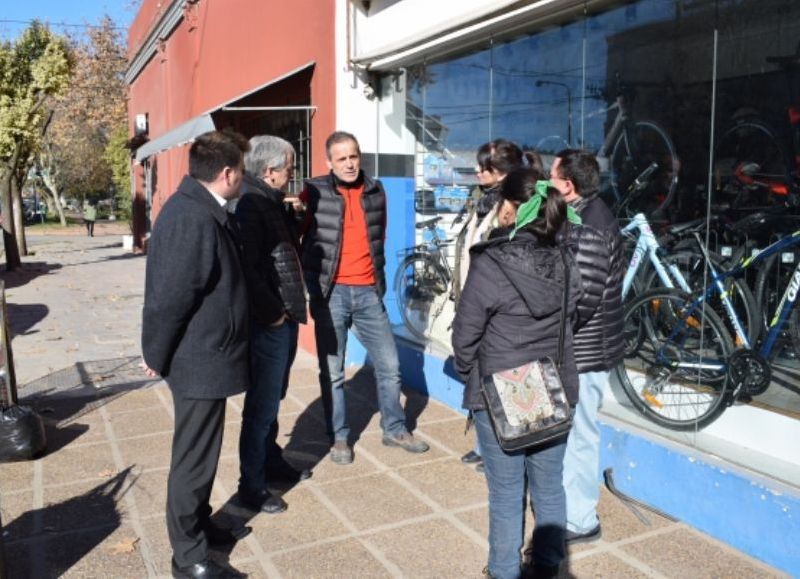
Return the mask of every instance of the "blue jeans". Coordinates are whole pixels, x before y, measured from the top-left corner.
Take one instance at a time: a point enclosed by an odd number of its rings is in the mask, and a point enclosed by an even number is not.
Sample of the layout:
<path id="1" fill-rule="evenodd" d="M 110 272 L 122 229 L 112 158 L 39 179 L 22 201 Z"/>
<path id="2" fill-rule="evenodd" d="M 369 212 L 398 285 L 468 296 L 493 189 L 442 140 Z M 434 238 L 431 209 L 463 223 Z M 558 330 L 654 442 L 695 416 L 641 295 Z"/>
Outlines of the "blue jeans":
<path id="1" fill-rule="evenodd" d="M 602 404 L 603 390 L 609 379 L 609 372 L 587 372 L 579 374 L 579 402 L 577 406 L 564 460 L 564 485 L 567 496 L 567 529 L 577 533 L 586 533 L 595 528 L 599 521 L 595 510 L 599 499 L 599 485 L 598 481 L 600 432 L 597 422 L 598 411 Z"/>
<path id="2" fill-rule="evenodd" d="M 489 512 L 490 518 L 489 541 L 490 548 L 488 569 L 492 577 L 500 579 L 517 579 L 520 575 L 520 550 L 523 544 L 525 478 L 527 473 L 531 504 L 535 512 L 535 526 L 533 534 L 533 563 L 546 566 L 558 566 L 565 557 L 565 534 L 566 514 L 565 495 L 562 483 L 562 469 L 567 437 L 560 439 L 553 444 L 530 451 L 507 454 L 500 448 L 487 412 L 477 410 L 474 414 L 476 433 L 481 447 L 489 495 Z"/>
<path id="3" fill-rule="evenodd" d="M 327 429 L 335 441 L 346 441 L 350 433 L 347 421 L 344 385 L 345 379 L 344 367 L 348 330 L 352 331 L 365 348 L 375 370 L 379 407 L 381 414 L 380 425 L 385 435 L 393 436 L 407 432 L 405 424 L 405 414 L 400 402 L 401 383 L 398 357 L 393 334 L 383 303 L 374 286 L 362 286 L 335 284 L 328 300 L 312 299 L 310 306 L 315 325 L 315 333 L 320 372 L 319 377 Z"/>
<path id="4" fill-rule="evenodd" d="M 250 341 L 250 356 L 251 384 L 245 396 L 239 447 L 240 459 L 240 490 L 254 494 L 259 493 L 265 486 L 266 480 L 267 453 L 270 442 L 270 431 L 277 417 L 286 377 L 297 342 L 298 327 L 296 322 L 286 320 L 279 326 L 266 327 L 253 323 Z"/>

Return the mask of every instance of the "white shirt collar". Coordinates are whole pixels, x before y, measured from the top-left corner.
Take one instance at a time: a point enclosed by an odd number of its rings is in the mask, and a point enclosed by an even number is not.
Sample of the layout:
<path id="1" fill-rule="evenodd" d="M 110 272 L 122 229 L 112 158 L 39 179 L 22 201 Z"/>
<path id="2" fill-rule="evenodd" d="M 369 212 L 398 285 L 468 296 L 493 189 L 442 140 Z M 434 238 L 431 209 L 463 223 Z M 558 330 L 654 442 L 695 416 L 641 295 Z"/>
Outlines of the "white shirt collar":
<path id="1" fill-rule="evenodd" d="M 215 193 L 209 189 L 207 189 L 209 192 L 220 205 L 223 209 L 227 205 L 228 201 L 222 197 Z"/>

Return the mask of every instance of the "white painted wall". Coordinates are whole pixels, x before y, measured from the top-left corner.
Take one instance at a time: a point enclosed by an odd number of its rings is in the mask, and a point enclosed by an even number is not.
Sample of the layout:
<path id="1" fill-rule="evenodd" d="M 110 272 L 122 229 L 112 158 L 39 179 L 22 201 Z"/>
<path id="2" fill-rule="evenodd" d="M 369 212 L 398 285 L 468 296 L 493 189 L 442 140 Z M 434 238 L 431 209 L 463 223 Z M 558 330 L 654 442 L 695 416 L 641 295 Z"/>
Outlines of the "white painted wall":
<path id="1" fill-rule="evenodd" d="M 405 128 L 405 79 L 402 75 L 397 83 L 390 77 L 383 80 L 381 98 L 368 99 L 364 94 L 365 84 L 354 72 L 348 62 L 347 30 L 348 6 L 349 0 L 337 0 L 336 13 L 336 116 L 337 128 L 351 132 L 357 136 L 363 151 L 373 153 L 377 151 L 384 154 L 414 154 L 414 136 Z M 405 4 L 405 0 L 397 5 Z"/>

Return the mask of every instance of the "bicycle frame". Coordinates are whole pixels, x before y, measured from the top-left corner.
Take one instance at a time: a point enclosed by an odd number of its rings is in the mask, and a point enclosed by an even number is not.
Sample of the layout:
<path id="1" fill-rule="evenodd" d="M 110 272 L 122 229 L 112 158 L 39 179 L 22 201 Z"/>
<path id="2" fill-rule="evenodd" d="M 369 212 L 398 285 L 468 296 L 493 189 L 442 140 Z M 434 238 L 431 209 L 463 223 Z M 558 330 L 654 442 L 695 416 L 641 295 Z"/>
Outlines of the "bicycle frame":
<path id="1" fill-rule="evenodd" d="M 718 292 L 725 308 L 726 314 L 734 327 L 737 337 L 747 351 L 753 349 L 744 331 L 723 284 L 726 279 L 738 276 L 747 269 L 786 248 L 800 244 L 800 229 L 790 235 L 768 246 L 755 255 L 743 260 L 730 270 L 719 273 L 708 258 L 708 252 L 704 245 L 700 243 L 701 250 L 707 260 L 711 282 L 703 291 L 683 309 L 690 315 L 714 292 Z M 769 330 L 757 352 L 763 359 L 768 359 L 782 328 L 795 304 L 800 293 L 800 263 L 798 263 L 791 279 L 769 324 Z M 696 368 L 718 370 L 724 370 L 728 362 L 706 363 L 671 363 L 667 361 L 666 365 L 672 368 Z M 682 324 L 677 324 L 665 343 L 670 342 L 681 328 Z M 659 353 L 658 357 L 662 362 L 666 359 Z"/>
<path id="2" fill-rule="evenodd" d="M 448 284 L 452 280 L 453 272 L 445 254 L 442 249 L 451 242 L 450 240 L 442 239 L 436 231 L 436 225 L 441 218 L 435 218 L 432 220 L 424 221 L 417 225 L 422 225 L 422 229 L 427 230 L 431 232 L 431 239 L 410 247 L 404 248 L 401 252 L 407 255 L 416 252 L 422 253 L 428 255 L 441 266 L 447 277 Z"/>
<path id="3" fill-rule="evenodd" d="M 639 234 L 633 254 L 623 280 L 622 296 L 624 300 L 633 284 L 634 279 L 646 255 L 656 272 L 661 282 L 665 287 L 672 288 L 676 287 L 673 279 L 679 288 L 690 294 L 691 289 L 682 273 L 675 264 L 664 265 L 659 256 L 660 246 L 644 214 L 638 212 L 621 231 L 622 235 L 631 234 L 638 229 Z"/>
<path id="4" fill-rule="evenodd" d="M 605 159 L 607 164 L 609 150 L 616 140 L 620 131 L 624 129 L 624 125 L 629 119 L 624 103 L 624 98 L 617 95 L 615 103 L 606 108 L 601 112 L 609 112 L 616 109 L 618 112 L 605 138 L 603 143 L 596 154 L 597 159 Z M 607 170 L 607 166 L 606 168 L 602 170 Z"/>
<path id="5" fill-rule="evenodd" d="M 740 339 L 744 336 L 741 325 L 728 296 L 722 289 L 722 280 L 739 275 L 745 270 L 788 247 L 800 244 L 800 229 L 786 237 L 777 241 L 765 248 L 755 255 L 743 260 L 732 269 L 721 274 L 717 274 L 714 270 L 713 265 L 709 265 L 713 283 L 718 286 L 727 313 Z M 771 352 L 783 326 L 796 302 L 800 288 L 800 264 L 799 262 L 768 326 L 768 332 L 757 353 L 767 360 Z M 745 336 L 743 343 L 746 349 L 752 349 Z"/>

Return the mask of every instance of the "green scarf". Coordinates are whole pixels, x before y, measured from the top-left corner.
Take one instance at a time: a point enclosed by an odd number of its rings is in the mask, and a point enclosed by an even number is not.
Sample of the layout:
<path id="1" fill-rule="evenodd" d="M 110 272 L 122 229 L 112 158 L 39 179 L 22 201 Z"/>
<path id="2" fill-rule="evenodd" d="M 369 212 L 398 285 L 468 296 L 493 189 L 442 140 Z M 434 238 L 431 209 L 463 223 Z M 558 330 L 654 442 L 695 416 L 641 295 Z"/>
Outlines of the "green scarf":
<path id="1" fill-rule="evenodd" d="M 528 201 L 520 205 L 517 211 L 514 229 L 508 237 L 512 240 L 517 232 L 537 218 L 541 206 L 547 199 L 547 189 L 552 186 L 550 181 L 540 180 L 536 182 L 533 194 Z M 574 224 L 579 225 L 582 223 L 581 219 L 572 207 L 567 205 L 567 220 Z"/>

